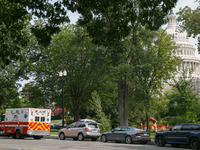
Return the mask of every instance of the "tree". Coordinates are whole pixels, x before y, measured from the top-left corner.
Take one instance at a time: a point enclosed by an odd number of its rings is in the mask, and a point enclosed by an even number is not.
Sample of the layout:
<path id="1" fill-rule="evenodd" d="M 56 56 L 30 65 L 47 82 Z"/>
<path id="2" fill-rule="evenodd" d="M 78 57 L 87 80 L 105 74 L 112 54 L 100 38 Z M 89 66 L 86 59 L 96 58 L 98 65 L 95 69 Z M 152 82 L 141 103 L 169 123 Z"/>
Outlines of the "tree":
<path id="1" fill-rule="evenodd" d="M 25 85 L 22 90 L 21 92 L 24 97 L 24 101 L 27 103 L 25 103 L 26 107 L 39 108 L 45 108 L 47 107 L 49 103 L 42 91 L 43 90 L 40 90 L 36 84 L 38 83 L 30 82 L 32 83 L 25 84 Z"/>
<path id="2" fill-rule="evenodd" d="M 198 110 L 200 103 L 199 99 L 198 94 L 193 91 L 192 83 L 192 79 L 194 79 L 185 71 L 183 71 L 182 75 L 177 79 L 174 80 L 174 83 L 172 83 L 173 89 L 169 91 L 166 92 L 166 96 L 170 101 L 170 105 L 168 106 L 169 112 L 167 115 L 170 116 L 181 116 L 183 122 L 196 122 L 198 119 L 199 112 Z"/>
<path id="3" fill-rule="evenodd" d="M 177 19 L 180 23 L 181 22 L 180 26 L 183 30 L 187 31 L 187 32 L 189 36 L 193 36 L 193 38 L 194 38 L 200 34 L 200 25 L 199 27 L 200 20 L 199 16 L 200 12 L 200 7 L 199 5 L 196 9 L 192 10 L 190 7 L 186 6 L 182 9 L 180 9 L 180 11 L 176 14 L 179 15 Z M 198 38 L 198 52 L 200 55 L 200 38 Z M 198 1 L 199 2 L 200 4 L 200 1 Z"/>
<path id="4" fill-rule="evenodd" d="M 9 107 L 9 108 L 17 106 L 22 106 L 21 99 L 19 98 L 18 85 L 19 84 L 16 84 L 15 70 L 15 66 L 9 65 L 2 69 L 0 71 L 0 103 L 0 108 L 4 110 L 4 109 Z M 18 101 L 19 103 L 19 105 L 16 104 Z M 14 103 L 17 105 L 13 105 Z"/>
<path id="5" fill-rule="evenodd" d="M 79 120 L 80 111 L 88 105 L 88 100 L 89 100 L 94 89 L 98 89 L 99 84 L 98 77 L 104 74 L 104 70 L 107 62 L 106 58 L 105 48 L 102 46 L 95 46 L 91 41 L 84 29 L 80 27 L 72 25 L 69 25 L 65 27 L 64 26 L 62 32 L 54 36 L 51 44 L 43 53 L 43 59 L 36 63 L 34 67 L 35 73 L 35 80 L 43 93 L 50 102 L 56 102 L 56 106 L 61 106 L 61 87 L 58 74 L 61 70 L 67 70 L 66 82 L 64 86 L 64 90 L 65 108 L 71 111 L 74 116 L 75 121 Z"/>
<path id="6" fill-rule="evenodd" d="M 96 113 L 95 121 L 96 119 L 96 121 L 101 123 L 100 128 L 101 128 L 101 132 L 105 132 L 109 130 L 110 130 L 109 121 L 110 123 L 109 118 L 111 116 L 107 116 L 106 118 L 106 116 L 102 109 L 101 100 L 97 92 L 98 91 L 94 91 L 92 94 L 92 100 L 90 100 L 90 109 Z"/>
<path id="7" fill-rule="evenodd" d="M 63 3 L 69 9 L 73 11 L 77 11 L 82 15 L 78 22 L 81 26 L 86 27 L 89 34 L 92 38 L 95 43 L 110 46 L 108 50 L 112 59 L 113 63 L 113 67 L 119 70 L 121 67 L 123 71 L 124 64 L 130 65 L 137 46 L 138 33 L 139 27 L 144 26 L 152 30 L 157 30 L 160 26 L 166 22 L 166 16 L 170 9 L 172 9 L 177 1 L 177 0 L 165 0 L 156 1 L 158 0 L 148 1 L 149 0 L 142 1 L 138 0 L 134 1 L 130 0 L 108 0 L 110 1 L 102 0 L 96 0 L 88 2 L 81 0 L 64 0 Z M 118 84 L 118 93 L 119 111 L 119 115 L 120 125 L 128 125 L 128 106 L 129 102 L 128 91 L 129 88 L 127 83 L 129 79 L 126 75 L 121 78 L 116 77 L 116 81 Z M 124 49 L 122 45 L 123 41 L 131 32 L 132 36 L 132 49 Z M 126 55 L 122 65 L 120 67 L 121 59 L 121 55 Z"/>
<path id="8" fill-rule="evenodd" d="M 64 22 L 69 21 L 69 19 L 66 15 L 65 9 L 61 7 L 61 2 L 59 1 L 53 3 L 48 0 L 30 1 L 18 0 L 12 1 L 14 0 L 1 0 L 0 3 L 0 11 L 1 9 L 0 18 L 0 59 L 1 65 L 0 67 L 4 67 L 10 63 L 14 60 L 25 61 L 25 56 L 21 52 L 21 48 L 25 47 L 29 40 L 27 37 L 29 33 L 24 30 L 33 16 L 40 19 L 41 18 L 44 20 L 45 24 L 44 28 L 40 28 L 36 25 L 32 26 L 31 30 L 34 35 L 39 43 L 40 44 L 45 47 L 50 44 L 51 36 L 59 31 L 60 31 L 59 25 Z"/>
<path id="9" fill-rule="evenodd" d="M 140 46 L 138 49 L 137 55 L 133 58 L 132 62 L 133 68 L 133 73 L 132 78 L 130 81 L 130 91 L 134 97 L 133 98 L 134 101 L 138 101 L 143 104 L 144 111 L 146 115 L 147 125 L 147 130 L 149 130 L 149 113 L 151 115 L 153 102 L 157 101 L 161 97 L 164 83 L 168 83 L 169 80 L 174 77 L 177 71 L 175 67 L 180 65 L 182 61 L 180 58 L 174 55 L 175 52 L 178 47 L 176 45 L 171 39 L 172 37 L 165 32 L 164 30 L 160 30 L 156 32 L 145 30 L 139 32 L 144 35 L 139 38 L 141 38 L 139 42 Z M 155 105 L 153 108 L 155 109 Z"/>

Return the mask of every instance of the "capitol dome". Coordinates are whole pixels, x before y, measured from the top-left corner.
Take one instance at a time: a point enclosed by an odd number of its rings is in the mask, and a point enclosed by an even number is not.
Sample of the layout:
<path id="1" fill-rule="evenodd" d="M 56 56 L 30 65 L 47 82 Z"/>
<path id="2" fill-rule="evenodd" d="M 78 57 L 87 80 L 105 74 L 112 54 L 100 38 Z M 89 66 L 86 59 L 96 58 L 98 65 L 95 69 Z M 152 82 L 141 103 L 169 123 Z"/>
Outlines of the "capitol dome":
<path id="1" fill-rule="evenodd" d="M 200 68 L 199 64 L 200 60 L 199 58 L 195 57 L 195 52 L 196 50 L 190 41 L 186 33 L 180 30 L 177 26 L 176 21 L 176 17 L 173 12 L 174 11 L 170 11 L 170 13 L 168 16 L 169 21 L 168 24 L 168 28 L 167 26 L 166 31 L 168 34 L 172 34 L 174 36 L 174 40 L 176 43 L 180 48 L 177 50 L 176 55 L 181 57 L 181 59 L 183 59 L 182 65 L 177 67 L 178 71 L 182 71 L 183 68 L 194 69 L 192 76 L 194 77 L 199 76 L 200 72 Z"/>
<path id="2" fill-rule="evenodd" d="M 168 21 L 168 27 L 166 28 L 166 32 L 174 36 L 174 40 L 179 47 L 176 52 L 176 55 L 181 57 L 182 61 L 183 60 L 180 66 L 177 66 L 178 73 L 176 77 L 181 76 L 183 69 L 193 70 L 192 74 L 193 80 L 193 87 L 195 92 L 198 92 L 199 98 L 200 96 L 200 88 L 199 84 L 200 80 L 200 59 L 195 56 L 195 52 L 196 50 L 195 48 L 190 41 L 189 38 L 186 33 L 180 30 L 177 26 L 176 21 L 176 17 L 171 9 L 169 16 L 168 14 L 169 23 Z M 165 84 L 164 89 L 168 89 L 171 88 L 168 84 Z"/>

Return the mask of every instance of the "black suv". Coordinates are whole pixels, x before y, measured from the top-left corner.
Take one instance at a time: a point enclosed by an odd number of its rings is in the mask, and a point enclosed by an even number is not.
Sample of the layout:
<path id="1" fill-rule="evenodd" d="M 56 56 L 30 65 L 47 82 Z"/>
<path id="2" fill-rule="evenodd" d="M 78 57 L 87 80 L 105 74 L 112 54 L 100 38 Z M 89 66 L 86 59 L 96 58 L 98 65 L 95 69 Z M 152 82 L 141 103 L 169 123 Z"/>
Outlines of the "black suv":
<path id="1" fill-rule="evenodd" d="M 165 144 L 170 144 L 174 147 L 178 147 L 180 145 L 190 145 L 191 148 L 196 149 L 200 147 L 200 124 L 188 123 L 181 123 L 183 124 L 178 124 L 174 126 L 168 130 L 162 131 L 157 132 L 155 136 L 155 143 L 159 146 L 165 146 Z"/>

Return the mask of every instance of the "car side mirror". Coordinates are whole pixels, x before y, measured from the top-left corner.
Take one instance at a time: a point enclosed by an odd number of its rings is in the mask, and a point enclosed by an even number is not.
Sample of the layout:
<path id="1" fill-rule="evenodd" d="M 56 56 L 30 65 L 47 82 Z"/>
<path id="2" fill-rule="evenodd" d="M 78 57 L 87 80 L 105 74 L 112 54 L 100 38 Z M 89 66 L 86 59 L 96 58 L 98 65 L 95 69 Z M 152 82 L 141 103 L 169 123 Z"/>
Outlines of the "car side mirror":
<path id="1" fill-rule="evenodd" d="M 169 128 L 169 131 L 172 131 L 172 128 Z"/>
<path id="2" fill-rule="evenodd" d="M 111 131 L 112 132 L 114 132 L 113 128 Z"/>

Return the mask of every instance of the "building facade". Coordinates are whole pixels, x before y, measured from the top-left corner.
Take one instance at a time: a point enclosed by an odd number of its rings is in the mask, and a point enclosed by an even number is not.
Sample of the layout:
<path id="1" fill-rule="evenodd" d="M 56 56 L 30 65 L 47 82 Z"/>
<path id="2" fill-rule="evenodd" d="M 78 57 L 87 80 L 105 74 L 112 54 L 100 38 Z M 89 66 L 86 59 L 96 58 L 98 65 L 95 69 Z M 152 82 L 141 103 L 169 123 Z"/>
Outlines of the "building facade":
<path id="1" fill-rule="evenodd" d="M 193 83 L 193 87 L 195 92 L 198 92 L 199 98 L 200 96 L 200 91 L 199 93 L 200 88 L 199 83 L 200 85 L 200 59 L 195 56 L 195 52 L 196 50 L 195 48 L 190 41 L 185 32 L 181 32 L 176 23 L 176 17 L 173 12 L 172 10 L 168 16 L 169 22 L 168 21 L 168 26 L 166 29 L 167 33 L 170 34 L 174 35 L 174 40 L 176 43 L 180 48 L 177 50 L 175 55 L 180 56 L 182 60 L 183 60 L 181 65 L 176 67 L 179 73 L 176 77 L 180 76 L 183 70 L 183 69 L 194 70 L 192 71 Z M 165 84 L 164 89 L 169 89 L 170 87 L 169 85 Z"/>

